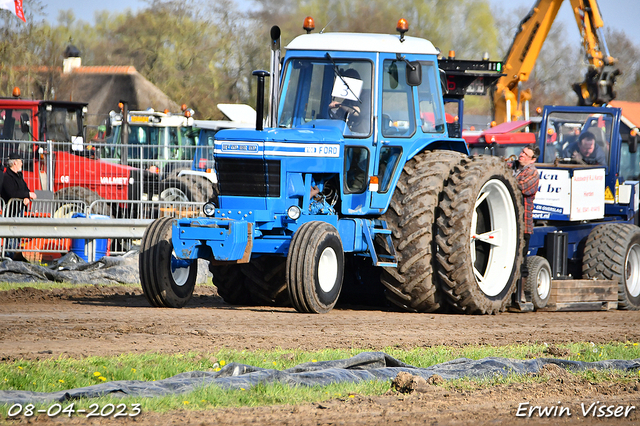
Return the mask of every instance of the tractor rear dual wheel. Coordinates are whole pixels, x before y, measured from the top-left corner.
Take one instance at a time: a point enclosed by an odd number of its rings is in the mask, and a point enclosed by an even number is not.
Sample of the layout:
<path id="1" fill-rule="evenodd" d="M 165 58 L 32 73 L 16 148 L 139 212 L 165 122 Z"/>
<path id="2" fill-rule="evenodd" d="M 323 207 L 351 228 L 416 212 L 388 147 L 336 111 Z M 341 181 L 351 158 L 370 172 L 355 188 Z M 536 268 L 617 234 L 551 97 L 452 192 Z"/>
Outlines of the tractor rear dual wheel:
<path id="1" fill-rule="evenodd" d="M 515 289 L 523 259 L 524 230 L 520 223 L 523 213 L 522 194 L 515 179 L 503 160 L 497 157 L 480 156 L 465 158 L 454 168 L 444 188 L 442 200 L 439 205 L 441 211 L 437 221 L 438 232 L 436 236 L 438 268 L 438 273 L 443 293 L 452 307 L 459 312 L 482 314 L 493 314 L 505 310 Z"/>
<path id="2" fill-rule="evenodd" d="M 445 301 L 437 287 L 434 272 L 434 235 L 435 221 L 438 215 L 438 203 L 445 183 L 454 166 L 464 159 L 463 154 L 451 151 L 422 152 L 406 162 L 391 200 L 389 208 L 383 217 L 387 222 L 397 254 L 398 264 L 397 268 L 384 268 L 381 275 L 381 282 L 386 288 L 386 296 L 389 301 L 406 310 L 414 312 L 433 312 L 442 308 Z"/>
<path id="3" fill-rule="evenodd" d="M 582 269 L 583 278 L 592 279 L 603 279 L 616 281 L 618 285 L 618 308 L 626 310 L 640 310 L 640 228 L 629 224 L 604 224 L 593 229 L 587 238 L 584 250 Z"/>

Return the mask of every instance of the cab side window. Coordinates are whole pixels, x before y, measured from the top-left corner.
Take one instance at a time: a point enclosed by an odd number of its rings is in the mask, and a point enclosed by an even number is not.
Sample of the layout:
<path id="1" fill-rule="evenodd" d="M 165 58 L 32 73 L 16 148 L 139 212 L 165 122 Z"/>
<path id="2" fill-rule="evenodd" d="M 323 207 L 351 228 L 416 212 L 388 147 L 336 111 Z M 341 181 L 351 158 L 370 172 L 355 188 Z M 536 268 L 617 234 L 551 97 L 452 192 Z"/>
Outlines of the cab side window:
<path id="1" fill-rule="evenodd" d="M 415 131 L 415 115 L 413 109 L 414 104 L 413 99 L 412 88 L 406 84 L 406 68 L 404 62 L 400 62 L 393 60 L 385 60 L 383 68 L 382 108 L 381 123 L 381 132 L 384 137 L 411 137 Z"/>

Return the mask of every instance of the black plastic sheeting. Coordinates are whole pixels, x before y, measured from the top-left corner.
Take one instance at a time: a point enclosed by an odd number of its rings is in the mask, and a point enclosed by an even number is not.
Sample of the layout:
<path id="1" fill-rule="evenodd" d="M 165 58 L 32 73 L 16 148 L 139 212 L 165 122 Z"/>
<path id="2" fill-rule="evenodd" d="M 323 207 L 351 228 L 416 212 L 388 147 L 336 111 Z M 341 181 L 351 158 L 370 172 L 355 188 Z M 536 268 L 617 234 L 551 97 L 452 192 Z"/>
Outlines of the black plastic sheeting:
<path id="1" fill-rule="evenodd" d="M 186 393 L 205 386 L 215 385 L 225 389 L 249 388 L 260 383 L 272 383 L 279 382 L 293 386 L 300 385 L 304 386 L 325 385 L 341 382 L 353 382 L 394 379 L 399 372 L 405 372 L 428 379 L 432 375 L 437 374 L 447 380 L 466 377 L 473 378 L 491 377 L 497 375 L 536 373 L 546 364 L 553 364 L 573 371 L 589 369 L 606 370 L 638 370 L 640 366 L 640 359 L 630 360 L 609 360 L 594 362 L 583 362 L 544 358 L 528 360 L 520 360 L 492 357 L 476 360 L 462 358 L 425 368 L 417 368 L 406 364 L 382 352 L 364 352 L 351 358 L 333 361 L 315 362 L 304 363 L 286 370 L 265 369 L 231 362 L 218 372 L 206 372 L 198 371 L 182 373 L 170 378 L 150 382 L 140 381 L 115 381 L 71 390 L 48 393 L 25 391 L 0 391 L 0 404 L 15 404 L 60 402 L 80 398 L 94 398 L 108 395 L 117 396 L 152 397 Z"/>
<path id="2" fill-rule="evenodd" d="M 73 284 L 97 283 L 106 285 L 113 284 L 139 284 L 138 259 L 139 255 L 138 251 L 131 251 L 121 256 L 108 256 L 94 262 L 86 262 L 72 251 L 68 253 L 49 265 L 45 266 L 7 259 L 0 262 L 0 281 L 14 283 L 45 282 L 63 282 Z M 210 275 L 206 261 L 199 260 L 197 283 L 204 283 Z"/>
<path id="3" fill-rule="evenodd" d="M 138 272 L 138 258 L 137 253 L 133 252 L 124 256 L 104 257 L 98 261 L 87 263 L 73 252 L 69 252 L 52 264 L 45 266 L 18 261 L 5 260 L 0 263 L 0 281 L 16 283 L 41 282 L 62 282 L 74 284 L 92 283 L 111 284 L 119 283 L 124 284 L 130 284 L 139 283 Z"/>

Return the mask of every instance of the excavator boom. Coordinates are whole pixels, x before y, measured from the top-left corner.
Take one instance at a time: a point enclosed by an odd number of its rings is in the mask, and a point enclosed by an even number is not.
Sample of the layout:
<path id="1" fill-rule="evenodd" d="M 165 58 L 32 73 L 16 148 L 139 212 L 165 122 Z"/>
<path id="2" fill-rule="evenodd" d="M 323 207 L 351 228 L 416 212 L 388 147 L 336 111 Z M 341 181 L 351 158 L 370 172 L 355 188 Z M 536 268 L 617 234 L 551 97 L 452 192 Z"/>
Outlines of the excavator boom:
<path id="1" fill-rule="evenodd" d="M 560 7 L 564 0 L 537 0 L 533 7 L 520 23 L 516 34 L 508 52 L 505 57 L 503 71 L 506 75 L 498 81 L 492 94 L 494 119 L 498 123 L 528 118 L 528 103 L 531 98 L 530 90 L 522 90 L 523 83 L 528 80 Z M 580 34 L 585 55 L 589 65 L 584 81 L 573 85 L 579 99 L 579 105 L 603 105 L 616 97 L 613 88 L 616 78 L 620 73 L 614 66 L 615 60 L 610 56 L 602 30 L 604 24 L 596 0 L 569 0 Z"/>

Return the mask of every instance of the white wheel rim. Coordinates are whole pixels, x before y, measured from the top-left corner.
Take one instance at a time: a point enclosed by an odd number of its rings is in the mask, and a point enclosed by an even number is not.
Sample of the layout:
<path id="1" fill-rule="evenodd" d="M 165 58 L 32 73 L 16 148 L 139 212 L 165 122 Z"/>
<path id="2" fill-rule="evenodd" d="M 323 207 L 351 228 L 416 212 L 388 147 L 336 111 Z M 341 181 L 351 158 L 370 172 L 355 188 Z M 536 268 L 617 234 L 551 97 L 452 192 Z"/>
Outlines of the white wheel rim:
<path id="1" fill-rule="evenodd" d="M 634 244 L 629 250 L 625 264 L 625 285 L 630 296 L 637 297 L 640 295 L 640 245 Z"/>
<path id="2" fill-rule="evenodd" d="M 184 286 L 187 282 L 190 274 L 190 266 L 184 267 L 177 267 L 174 261 L 176 258 L 173 252 L 172 254 L 171 267 L 170 265 L 172 277 L 176 285 L 180 287 Z"/>
<path id="3" fill-rule="evenodd" d="M 338 261 L 336 253 L 332 247 L 326 247 L 321 254 L 318 265 L 318 279 L 320 287 L 324 293 L 328 293 L 333 289 L 337 281 L 338 269 Z"/>
<path id="4" fill-rule="evenodd" d="M 486 295 L 490 297 L 499 295 L 507 285 L 511 276 L 515 260 L 518 240 L 518 224 L 511 194 L 505 184 L 501 180 L 494 179 L 487 181 L 480 191 L 474 207 L 471 226 L 470 244 L 473 270 L 478 286 Z M 488 205 L 489 221 L 489 229 L 478 233 L 478 209 L 485 201 Z M 476 242 L 483 242 L 488 244 L 489 249 L 486 265 L 482 270 L 478 270 L 475 265 L 480 246 L 476 246 Z"/>
<path id="5" fill-rule="evenodd" d="M 537 293 L 542 300 L 546 299 L 550 293 L 551 285 L 551 274 L 549 270 L 545 268 L 541 268 L 538 273 L 536 278 L 537 280 Z"/>
<path id="6" fill-rule="evenodd" d="M 161 192 L 160 197 L 160 201 L 175 202 L 189 202 L 188 198 L 184 192 L 178 188 L 172 187 L 173 188 L 168 188 Z"/>

